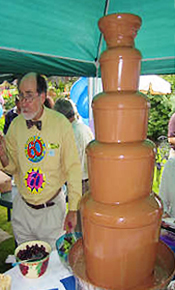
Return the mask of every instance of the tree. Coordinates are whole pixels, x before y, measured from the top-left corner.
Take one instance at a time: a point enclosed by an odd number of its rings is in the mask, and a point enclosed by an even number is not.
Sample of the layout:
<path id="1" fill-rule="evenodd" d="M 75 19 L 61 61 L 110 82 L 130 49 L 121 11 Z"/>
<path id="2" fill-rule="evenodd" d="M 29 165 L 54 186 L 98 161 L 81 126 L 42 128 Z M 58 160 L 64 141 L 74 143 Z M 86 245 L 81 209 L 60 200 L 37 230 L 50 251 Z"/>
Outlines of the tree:
<path id="1" fill-rule="evenodd" d="M 149 114 L 148 127 L 148 138 L 152 140 L 153 142 L 157 143 L 160 136 L 167 136 L 168 130 L 168 124 L 170 117 L 172 114 L 172 109 L 171 96 L 169 95 L 157 95 L 155 96 L 148 94 L 148 98 L 150 102 L 151 106 Z"/>
<path id="2" fill-rule="evenodd" d="M 175 75 L 173 74 L 171 75 L 162 75 L 160 76 L 171 84 L 171 89 L 172 93 L 170 94 L 175 94 Z"/>

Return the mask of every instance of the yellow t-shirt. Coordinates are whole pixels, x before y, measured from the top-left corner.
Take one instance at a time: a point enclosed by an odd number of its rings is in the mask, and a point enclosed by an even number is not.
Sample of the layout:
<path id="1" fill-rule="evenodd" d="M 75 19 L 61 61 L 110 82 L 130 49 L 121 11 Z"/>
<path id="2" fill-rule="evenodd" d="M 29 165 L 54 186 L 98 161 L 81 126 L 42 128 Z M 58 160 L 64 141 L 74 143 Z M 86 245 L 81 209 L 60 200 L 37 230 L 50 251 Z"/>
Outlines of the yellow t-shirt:
<path id="1" fill-rule="evenodd" d="M 45 107 L 41 118 L 42 124 L 42 130 L 40 131 L 34 126 L 28 130 L 25 120 L 21 114 L 13 120 L 5 137 L 8 155 L 9 157 L 9 164 L 5 169 L 5 171 L 11 174 L 15 174 L 15 179 L 19 192 L 24 198 L 28 202 L 35 205 L 44 203 L 51 199 L 56 193 L 61 186 L 67 181 L 69 193 L 69 210 L 77 210 L 79 202 L 81 198 L 82 192 L 81 175 L 82 177 L 81 167 L 77 150 L 73 131 L 70 122 L 61 114 Z"/>

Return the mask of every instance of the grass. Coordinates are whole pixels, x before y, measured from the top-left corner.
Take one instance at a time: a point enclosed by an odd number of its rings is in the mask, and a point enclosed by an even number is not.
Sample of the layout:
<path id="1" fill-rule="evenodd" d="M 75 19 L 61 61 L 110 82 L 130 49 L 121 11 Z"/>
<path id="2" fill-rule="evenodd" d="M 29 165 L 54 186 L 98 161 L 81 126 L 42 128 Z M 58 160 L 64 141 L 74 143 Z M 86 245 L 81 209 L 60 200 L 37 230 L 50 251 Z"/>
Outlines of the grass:
<path id="1" fill-rule="evenodd" d="M 0 206 L 0 228 L 10 234 L 12 237 L 0 243 L 0 273 L 4 273 L 6 271 L 11 268 L 11 264 L 6 264 L 5 261 L 8 255 L 12 255 L 14 254 L 15 246 L 15 240 L 14 240 L 12 228 L 11 224 L 12 223 L 7 221 L 7 209 L 4 207 Z"/>
<path id="2" fill-rule="evenodd" d="M 0 273 L 3 273 L 11 268 L 11 264 L 6 264 L 5 261 L 8 256 L 8 255 L 12 255 L 14 254 L 15 246 L 15 241 L 13 236 L 13 232 L 11 222 L 8 222 L 7 219 L 7 209 L 4 207 L 0 206 L 0 228 L 10 234 L 12 237 L 0 243 Z M 68 204 L 66 204 L 67 208 L 68 211 Z"/>

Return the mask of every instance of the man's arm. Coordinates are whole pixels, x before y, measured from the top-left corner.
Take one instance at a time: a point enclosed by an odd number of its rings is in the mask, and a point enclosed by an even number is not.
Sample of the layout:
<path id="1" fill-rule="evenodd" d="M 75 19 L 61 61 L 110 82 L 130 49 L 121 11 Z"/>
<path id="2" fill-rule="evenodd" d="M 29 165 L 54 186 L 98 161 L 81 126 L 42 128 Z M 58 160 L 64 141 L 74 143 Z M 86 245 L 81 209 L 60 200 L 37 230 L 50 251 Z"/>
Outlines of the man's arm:
<path id="1" fill-rule="evenodd" d="M 77 211 L 73 211 L 69 210 L 65 219 L 64 228 L 64 230 L 68 233 L 72 232 L 72 230 L 73 232 L 77 224 Z"/>
<path id="2" fill-rule="evenodd" d="M 9 160 L 7 154 L 6 145 L 5 140 L 1 132 L 0 137 L 0 160 L 3 167 L 5 167 L 9 164 Z"/>
<path id="3" fill-rule="evenodd" d="M 16 160 L 17 156 L 16 149 L 16 144 L 15 140 L 16 132 L 15 128 L 13 126 L 12 122 L 5 136 L 3 136 L 3 133 L 0 133 L 0 169 L 9 174 L 13 175 L 16 171 Z"/>
<path id="4" fill-rule="evenodd" d="M 81 199 L 82 193 L 82 175 L 81 166 L 78 153 L 74 135 L 72 127 L 70 123 L 66 126 L 66 123 L 65 125 L 65 129 L 64 140 L 62 146 L 62 162 L 64 165 L 65 170 L 68 189 L 69 210 L 65 220 L 64 229 L 69 232 L 74 229 L 77 223 L 77 211 L 79 207 L 79 203 Z"/>

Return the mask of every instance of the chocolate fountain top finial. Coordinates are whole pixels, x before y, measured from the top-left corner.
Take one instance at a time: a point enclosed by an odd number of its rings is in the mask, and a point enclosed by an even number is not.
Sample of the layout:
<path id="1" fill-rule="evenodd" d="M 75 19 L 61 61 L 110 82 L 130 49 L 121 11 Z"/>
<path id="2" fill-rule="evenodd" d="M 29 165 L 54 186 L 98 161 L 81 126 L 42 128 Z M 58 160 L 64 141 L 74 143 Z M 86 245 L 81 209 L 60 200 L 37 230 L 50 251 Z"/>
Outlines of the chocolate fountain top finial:
<path id="1" fill-rule="evenodd" d="M 108 48 L 110 48 L 118 46 L 126 46 L 133 47 L 134 45 L 134 38 L 135 38 L 140 27 L 142 22 L 141 18 L 139 16 L 127 13 L 116 13 L 118 14 L 113 14 L 107 15 L 99 19 L 98 25 L 100 30 L 104 35 L 105 40 L 107 44 Z"/>

